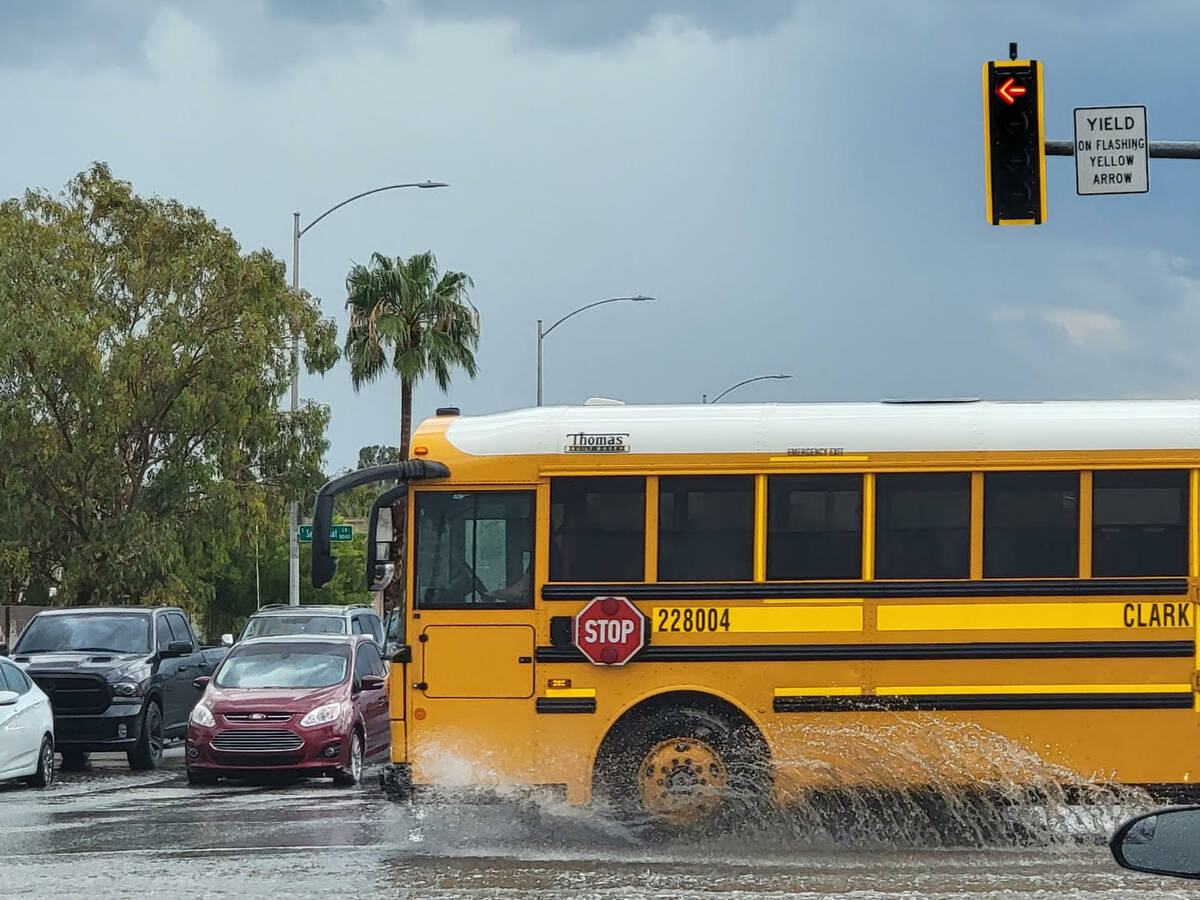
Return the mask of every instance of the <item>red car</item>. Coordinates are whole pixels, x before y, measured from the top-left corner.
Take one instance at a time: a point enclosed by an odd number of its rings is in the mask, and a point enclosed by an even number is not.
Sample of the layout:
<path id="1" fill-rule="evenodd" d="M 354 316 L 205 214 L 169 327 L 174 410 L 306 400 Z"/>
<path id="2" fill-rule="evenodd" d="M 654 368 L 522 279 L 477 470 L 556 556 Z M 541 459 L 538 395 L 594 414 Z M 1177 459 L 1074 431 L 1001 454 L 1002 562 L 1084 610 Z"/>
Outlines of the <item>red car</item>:
<path id="1" fill-rule="evenodd" d="M 195 679 L 205 692 L 190 714 L 186 744 L 187 775 L 191 784 L 213 784 L 222 776 L 246 777 L 266 773 L 292 773 L 303 776 L 331 776 L 338 785 L 352 786 L 360 782 L 365 759 L 389 749 L 390 729 L 385 665 L 371 635 L 288 635 L 252 639 L 236 644 L 211 678 Z"/>

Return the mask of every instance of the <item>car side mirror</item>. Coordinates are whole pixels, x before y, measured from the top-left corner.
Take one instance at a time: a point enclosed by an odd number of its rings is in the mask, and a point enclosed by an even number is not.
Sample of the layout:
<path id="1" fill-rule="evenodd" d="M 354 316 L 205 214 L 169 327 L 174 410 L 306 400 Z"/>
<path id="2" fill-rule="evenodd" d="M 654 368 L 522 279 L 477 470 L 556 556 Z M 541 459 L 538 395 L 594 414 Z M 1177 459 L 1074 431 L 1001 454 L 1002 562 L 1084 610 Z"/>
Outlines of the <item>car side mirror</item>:
<path id="1" fill-rule="evenodd" d="M 207 687 L 211 679 L 211 676 L 206 675 L 204 676 L 200 676 L 194 679 L 193 682 L 194 687 L 202 691 Z"/>
<path id="2" fill-rule="evenodd" d="M 1110 849 L 1117 863 L 1122 867 L 1140 872 L 1192 879 L 1200 879 L 1200 806 L 1179 806 L 1159 809 L 1130 819 L 1117 828 L 1110 840 Z"/>
<path id="3" fill-rule="evenodd" d="M 0 691 L 0 706 L 6 706 L 16 704 L 20 696 L 17 692 L 5 690 L 6 691 Z"/>
<path id="4" fill-rule="evenodd" d="M 10 649 L 8 643 L 0 643 L 0 656 L 6 657 L 9 656 Z"/>
<path id="5" fill-rule="evenodd" d="M 387 685 L 385 680 L 382 676 L 371 674 L 363 676 L 360 681 L 360 689 L 365 691 L 378 690 L 382 689 Z"/>
<path id="6" fill-rule="evenodd" d="M 221 635 L 221 646 L 226 647 L 231 647 L 234 642 L 233 635 L 230 633 L 226 633 Z"/>
<path id="7" fill-rule="evenodd" d="M 393 580 L 397 573 L 395 564 L 392 559 L 394 535 L 392 509 L 392 504 L 407 494 L 407 485 L 397 485 L 382 493 L 373 503 L 369 515 L 367 533 L 366 587 L 368 591 L 377 592 L 384 590 Z"/>
<path id="8" fill-rule="evenodd" d="M 191 653 L 193 649 L 191 643 L 184 641 L 172 641 L 168 643 L 167 647 L 159 652 L 160 657 L 164 659 L 180 657 Z"/>

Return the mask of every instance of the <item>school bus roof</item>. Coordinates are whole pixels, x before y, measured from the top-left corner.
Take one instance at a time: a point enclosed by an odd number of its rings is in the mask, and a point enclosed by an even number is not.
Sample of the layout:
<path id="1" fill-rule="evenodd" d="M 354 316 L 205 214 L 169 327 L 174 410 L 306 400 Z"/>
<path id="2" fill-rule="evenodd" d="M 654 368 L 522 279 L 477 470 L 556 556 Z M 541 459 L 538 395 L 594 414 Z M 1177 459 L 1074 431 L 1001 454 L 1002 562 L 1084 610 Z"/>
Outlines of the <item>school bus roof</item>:
<path id="1" fill-rule="evenodd" d="M 523 409 L 474 417 L 444 416 L 426 420 L 414 436 L 414 447 L 426 436 L 470 456 L 496 456 L 562 454 L 674 454 L 769 453 L 816 456 L 859 453 L 922 452 L 1185 450 L 1200 448 L 1200 400 L 1113 400 L 1109 401 L 992 401 L 758 404 L 560 406 Z"/>

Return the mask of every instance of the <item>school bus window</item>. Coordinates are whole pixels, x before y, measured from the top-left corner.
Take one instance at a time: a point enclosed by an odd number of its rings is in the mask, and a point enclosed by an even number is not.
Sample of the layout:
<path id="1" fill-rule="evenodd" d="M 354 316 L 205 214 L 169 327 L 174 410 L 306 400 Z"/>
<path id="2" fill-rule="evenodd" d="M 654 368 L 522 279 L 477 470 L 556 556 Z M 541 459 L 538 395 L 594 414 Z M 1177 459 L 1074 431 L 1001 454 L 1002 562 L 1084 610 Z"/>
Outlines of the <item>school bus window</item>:
<path id="1" fill-rule="evenodd" d="M 664 476 L 659 479 L 658 577 L 660 581 L 726 581 L 751 580 L 753 576 L 754 479 L 750 476 Z"/>
<path id="2" fill-rule="evenodd" d="M 1079 537 L 1078 504 L 1079 477 L 1077 472 L 1014 472 L 1010 473 L 985 473 L 984 481 L 984 577 L 1076 577 L 1078 572 Z"/>
<path id="3" fill-rule="evenodd" d="M 415 497 L 416 517 L 415 577 L 416 608 L 532 607 L 532 584 L 533 492 L 419 492 Z"/>
<path id="4" fill-rule="evenodd" d="M 563 477 L 551 481 L 551 512 L 550 581 L 599 582 L 614 581 L 627 582 L 644 580 L 645 526 L 645 478 L 615 476 L 596 478 Z"/>
<path id="5" fill-rule="evenodd" d="M 969 577 L 970 555 L 970 473 L 939 473 L 935 474 L 880 474 L 876 480 L 876 577 L 883 579 L 951 578 L 964 579 Z"/>
<path id="6" fill-rule="evenodd" d="M 1098 576 L 1183 576 L 1187 574 L 1188 554 L 1188 473 L 1184 471 L 1096 471 L 1093 476 L 1093 575 Z"/>
<path id="7" fill-rule="evenodd" d="M 856 579 L 862 576 L 862 478 L 857 475 L 819 475 L 815 476 L 772 476 L 768 479 L 767 580 Z"/>

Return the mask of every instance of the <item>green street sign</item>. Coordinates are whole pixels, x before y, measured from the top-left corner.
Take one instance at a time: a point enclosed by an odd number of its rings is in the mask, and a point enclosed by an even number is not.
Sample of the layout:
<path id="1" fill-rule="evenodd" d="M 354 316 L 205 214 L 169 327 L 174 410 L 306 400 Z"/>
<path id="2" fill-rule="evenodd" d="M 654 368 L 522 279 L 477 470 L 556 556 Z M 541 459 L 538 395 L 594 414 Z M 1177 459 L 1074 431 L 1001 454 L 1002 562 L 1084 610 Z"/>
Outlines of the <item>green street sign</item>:
<path id="1" fill-rule="evenodd" d="M 331 526 L 330 539 L 333 542 L 351 542 L 353 539 L 353 526 L 348 524 Z M 299 534 L 298 538 L 299 542 L 312 542 L 313 526 L 309 525 L 301 525 L 299 528 Z"/>

